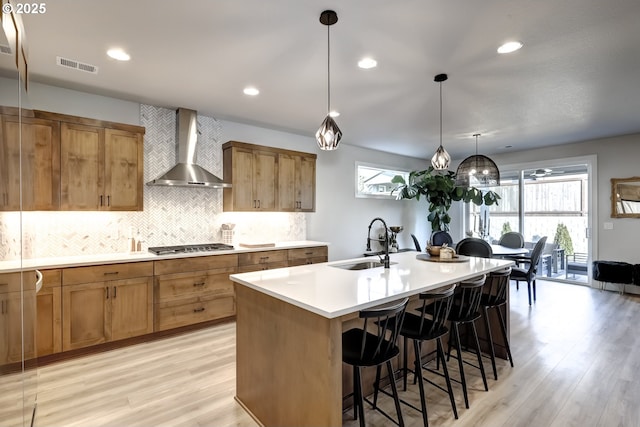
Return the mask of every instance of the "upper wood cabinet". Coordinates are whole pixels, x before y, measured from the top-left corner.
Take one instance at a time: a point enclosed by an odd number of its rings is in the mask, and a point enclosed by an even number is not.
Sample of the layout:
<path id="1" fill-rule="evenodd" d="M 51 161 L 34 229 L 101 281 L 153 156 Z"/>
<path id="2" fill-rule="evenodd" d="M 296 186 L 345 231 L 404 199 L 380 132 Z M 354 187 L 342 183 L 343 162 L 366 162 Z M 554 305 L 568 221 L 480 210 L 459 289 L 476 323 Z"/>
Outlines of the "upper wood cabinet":
<path id="1" fill-rule="evenodd" d="M 315 211 L 315 169 L 316 159 L 315 155 L 280 153 L 278 157 L 278 210 L 291 212 L 296 211 L 307 212 L 311 212 Z"/>
<path id="2" fill-rule="evenodd" d="M 19 110 L 15 108 L 0 106 L 0 211 L 35 210 L 103 210 L 134 211 L 143 209 L 143 127 L 36 110 Z M 22 206 L 20 206 L 20 190 L 22 190 Z"/>
<path id="3" fill-rule="evenodd" d="M 60 203 L 60 157 L 59 122 L 49 120 L 18 116 L 16 111 L 16 115 L 4 114 L 0 115 L 0 210 L 5 211 L 30 210 L 58 210 Z M 20 192 L 22 188 L 22 207 L 20 203 Z M 5 113 L 10 110 L 4 109 Z"/>
<path id="4" fill-rule="evenodd" d="M 143 137 L 141 133 L 72 123 L 62 123 L 61 130 L 61 204 L 63 209 L 70 210 L 142 210 L 143 180 Z"/>
<path id="5" fill-rule="evenodd" d="M 314 154 L 274 148 L 234 141 L 229 141 L 223 145 L 224 174 L 224 181 L 232 183 L 232 187 L 223 189 L 224 205 L 224 211 L 282 211 L 286 212 L 303 211 L 310 212 L 315 211 L 315 169 L 316 155 Z"/>
<path id="6" fill-rule="evenodd" d="M 276 211 L 277 169 L 278 156 L 276 152 L 261 149 L 261 147 L 244 144 L 236 145 L 227 143 L 223 145 L 224 181 L 231 182 L 234 186 L 223 189 L 224 211 Z"/>

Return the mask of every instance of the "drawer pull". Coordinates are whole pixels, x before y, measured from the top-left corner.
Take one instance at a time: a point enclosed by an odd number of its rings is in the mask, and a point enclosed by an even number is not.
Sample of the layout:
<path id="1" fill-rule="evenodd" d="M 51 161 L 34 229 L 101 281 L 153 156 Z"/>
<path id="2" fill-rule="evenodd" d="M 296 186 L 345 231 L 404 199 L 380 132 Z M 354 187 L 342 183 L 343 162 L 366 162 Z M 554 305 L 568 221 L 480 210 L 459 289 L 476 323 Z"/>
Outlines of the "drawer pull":
<path id="1" fill-rule="evenodd" d="M 309 255 L 307 256 L 312 255 L 313 255 L 313 252 L 305 252 L 305 255 Z"/>
<path id="2" fill-rule="evenodd" d="M 117 271 L 114 272 L 108 272 L 102 273 L 106 276 L 111 275 L 116 275 L 120 273 Z"/>
<path id="3" fill-rule="evenodd" d="M 199 282 L 193 283 L 194 288 L 195 287 L 204 286 L 205 284 L 204 280 L 203 282 Z"/>
<path id="4" fill-rule="evenodd" d="M 205 308 L 203 307 L 195 309 L 192 311 L 195 313 L 197 313 L 205 311 Z"/>

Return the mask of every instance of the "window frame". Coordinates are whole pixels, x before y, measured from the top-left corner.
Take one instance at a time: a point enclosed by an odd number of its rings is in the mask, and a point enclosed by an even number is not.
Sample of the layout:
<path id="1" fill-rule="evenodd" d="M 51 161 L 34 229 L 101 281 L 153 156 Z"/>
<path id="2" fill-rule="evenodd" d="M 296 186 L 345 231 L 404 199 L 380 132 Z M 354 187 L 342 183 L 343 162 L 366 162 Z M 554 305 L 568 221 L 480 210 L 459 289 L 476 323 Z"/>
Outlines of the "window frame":
<path id="1" fill-rule="evenodd" d="M 395 194 L 381 192 L 380 194 L 361 192 L 360 189 L 360 168 L 378 169 L 382 173 L 392 172 L 393 176 L 398 175 L 404 175 L 406 180 L 408 180 L 410 170 L 403 168 L 371 163 L 356 161 L 354 171 L 354 193 L 356 198 L 384 199 L 391 200 L 397 199 L 397 195 Z"/>

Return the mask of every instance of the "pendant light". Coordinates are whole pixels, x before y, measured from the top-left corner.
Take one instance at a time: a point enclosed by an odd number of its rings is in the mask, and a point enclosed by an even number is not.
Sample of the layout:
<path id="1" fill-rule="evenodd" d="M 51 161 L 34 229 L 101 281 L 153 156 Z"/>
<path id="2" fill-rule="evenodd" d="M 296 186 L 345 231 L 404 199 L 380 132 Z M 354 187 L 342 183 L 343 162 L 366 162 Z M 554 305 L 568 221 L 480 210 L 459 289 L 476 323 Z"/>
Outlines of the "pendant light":
<path id="1" fill-rule="evenodd" d="M 449 155 L 442 145 L 442 82 L 447 80 L 448 78 L 447 74 L 439 74 L 435 76 L 434 81 L 439 83 L 440 87 L 440 144 L 436 152 L 432 158 L 431 163 L 434 169 L 439 170 L 445 170 L 449 167 L 451 159 Z"/>
<path id="2" fill-rule="evenodd" d="M 456 185 L 465 187 L 478 186 L 500 186 L 500 173 L 498 168 L 493 160 L 486 156 L 478 154 L 478 137 L 482 134 L 473 134 L 476 139 L 476 154 L 468 157 L 461 162 L 456 171 Z"/>
<path id="3" fill-rule="evenodd" d="M 331 25 L 335 24 L 338 20 L 336 12 L 332 10 L 324 10 L 320 16 L 320 21 L 322 24 L 327 26 L 327 45 L 328 51 L 327 58 L 327 90 L 328 94 L 327 109 L 327 115 L 315 135 L 319 147 L 323 150 L 336 150 L 342 137 L 342 133 L 335 121 L 330 114 L 331 110 L 330 103 L 330 41 L 329 30 Z"/>

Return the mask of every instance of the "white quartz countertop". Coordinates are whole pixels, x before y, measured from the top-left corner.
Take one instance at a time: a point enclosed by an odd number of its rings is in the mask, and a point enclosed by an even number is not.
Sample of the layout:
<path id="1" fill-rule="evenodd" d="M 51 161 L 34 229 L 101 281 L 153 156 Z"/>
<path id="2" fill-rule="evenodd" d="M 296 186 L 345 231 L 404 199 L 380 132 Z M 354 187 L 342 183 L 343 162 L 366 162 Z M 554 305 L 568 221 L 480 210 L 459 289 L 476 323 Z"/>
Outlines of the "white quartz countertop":
<path id="1" fill-rule="evenodd" d="M 389 269 L 379 267 L 363 270 L 348 270 L 335 267 L 337 265 L 350 264 L 362 261 L 374 261 L 378 258 L 362 258 L 237 274 L 229 276 L 233 281 L 328 318 L 335 318 L 453 283 L 512 265 L 512 261 L 501 259 L 491 259 L 470 257 L 468 261 L 455 263 L 431 262 L 416 259 L 417 251 L 389 254 L 392 264 Z"/>
<path id="2" fill-rule="evenodd" d="M 327 242 L 309 241 L 289 241 L 276 243 L 274 247 L 248 248 L 237 246 L 232 250 L 220 250 L 208 252 L 186 253 L 178 254 L 156 255 L 148 252 L 132 253 L 119 253 L 73 256 L 61 257 L 24 259 L 21 264 L 20 260 L 0 261 L 0 273 L 5 273 L 19 271 L 22 269 L 45 269 L 62 268 L 84 266 L 102 264 L 109 264 L 146 261 L 155 261 L 159 260 L 216 255 L 232 254 L 283 249 L 292 249 L 304 247 L 325 246 L 329 246 Z"/>

